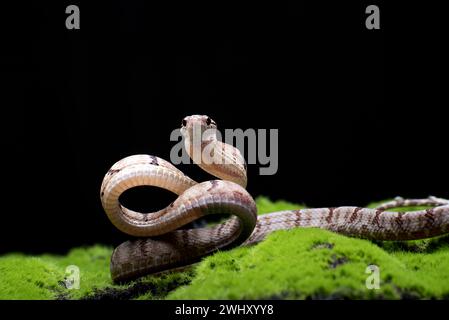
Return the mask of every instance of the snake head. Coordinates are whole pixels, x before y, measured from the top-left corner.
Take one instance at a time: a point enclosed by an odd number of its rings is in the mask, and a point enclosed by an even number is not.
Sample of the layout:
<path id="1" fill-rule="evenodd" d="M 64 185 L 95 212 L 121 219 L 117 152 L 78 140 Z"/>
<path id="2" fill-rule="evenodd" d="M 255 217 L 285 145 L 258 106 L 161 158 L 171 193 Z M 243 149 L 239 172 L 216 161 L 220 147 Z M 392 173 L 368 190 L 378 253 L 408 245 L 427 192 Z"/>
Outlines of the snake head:
<path id="1" fill-rule="evenodd" d="M 194 133 L 200 135 L 202 140 L 204 140 L 211 136 L 215 137 L 217 126 L 214 120 L 212 120 L 209 116 L 205 115 L 193 115 L 185 117 L 182 121 L 181 126 L 181 133 L 185 138 L 189 140 L 193 138 Z"/>

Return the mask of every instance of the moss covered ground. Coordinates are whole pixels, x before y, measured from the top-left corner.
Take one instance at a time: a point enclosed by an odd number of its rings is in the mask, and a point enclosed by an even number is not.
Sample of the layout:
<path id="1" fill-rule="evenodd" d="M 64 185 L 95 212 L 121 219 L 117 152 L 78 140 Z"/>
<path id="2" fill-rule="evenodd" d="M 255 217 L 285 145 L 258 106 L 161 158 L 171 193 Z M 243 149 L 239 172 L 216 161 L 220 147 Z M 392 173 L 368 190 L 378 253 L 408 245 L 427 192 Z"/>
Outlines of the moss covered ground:
<path id="1" fill-rule="evenodd" d="M 29 256 L 18 253 L 12 253 L 0 256 L 0 299 L 410 299 L 449 299 L 449 237 L 445 236 L 426 240 L 398 242 L 374 242 L 346 237 L 323 230 L 298 228 L 293 230 L 275 232 L 260 244 L 250 247 L 242 247 L 224 252 L 219 252 L 186 269 L 154 276 L 147 276 L 128 284 L 116 285 L 112 283 L 109 273 L 109 260 L 113 248 L 99 245 L 72 249 L 67 255 L 62 256 L 45 254 L 37 256 Z M 300 208 L 301 206 L 283 201 L 272 202 L 266 198 L 258 197 L 257 203 L 260 214 L 275 211 Z M 368 289 L 365 282 L 372 274 L 367 272 L 368 265 L 376 265 L 379 269 L 379 289 Z M 78 266 L 80 273 L 79 289 L 70 289 L 69 276 L 65 269 L 72 265 Z"/>

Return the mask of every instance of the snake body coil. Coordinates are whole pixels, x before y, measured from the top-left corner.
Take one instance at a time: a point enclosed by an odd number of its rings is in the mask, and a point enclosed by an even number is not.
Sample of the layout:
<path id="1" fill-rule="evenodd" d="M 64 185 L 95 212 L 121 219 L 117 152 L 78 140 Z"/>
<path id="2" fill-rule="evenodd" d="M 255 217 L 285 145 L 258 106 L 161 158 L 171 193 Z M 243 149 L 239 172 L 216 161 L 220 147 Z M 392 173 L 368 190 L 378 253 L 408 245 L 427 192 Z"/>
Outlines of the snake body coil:
<path id="1" fill-rule="evenodd" d="M 238 149 L 217 140 L 215 135 L 216 123 L 208 117 L 196 115 L 184 118 L 181 130 L 189 156 L 204 170 L 224 180 L 214 180 L 198 183 L 188 177 L 170 163 L 158 157 L 147 155 L 134 155 L 123 159 L 114 164 L 104 178 L 101 188 L 101 199 L 104 210 L 113 224 L 123 232 L 139 238 L 122 243 L 114 251 L 111 258 L 111 277 L 116 282 L 131 280 L 142 275 L 159 272 L 193 263 L 205 256 L 218 250 L 231 248 L 242 244 L 247 245 L 254 244 L 264 239 L 266 235 L 276 230 L 300 227 L 317 227 L 355 237 L 384 240 L 407 240 L 431 237 L 449 232 L 449 203 L 446 199 L 435 198 L 406 200 L 399 198 L 373 209 L 354 207 L 322 208 L 284 211 L 258 216 L 254 200 L 245 189 L 247 182 L 245 162 Z M 179 196 L 174 202 L 164 209 L 150 213 L 142 213 L 130 210 L 120 204 L 119 198 L 122 193 L 137 186 L 156 186 L 173 192 Z M 228 214 L 232 217 L 223 223 L 205 228 L 177 230 L 181 227 L 202 217 L 214 214 Z M 433 207 L 426 210 L 406 212 L 387 212 L 390 208 L 416 205 Z M 200 143 L 195 143 L 196 134 L 201 134 Z M 216 161 L 207 161 L 206 155 L 212 156 Z"/>

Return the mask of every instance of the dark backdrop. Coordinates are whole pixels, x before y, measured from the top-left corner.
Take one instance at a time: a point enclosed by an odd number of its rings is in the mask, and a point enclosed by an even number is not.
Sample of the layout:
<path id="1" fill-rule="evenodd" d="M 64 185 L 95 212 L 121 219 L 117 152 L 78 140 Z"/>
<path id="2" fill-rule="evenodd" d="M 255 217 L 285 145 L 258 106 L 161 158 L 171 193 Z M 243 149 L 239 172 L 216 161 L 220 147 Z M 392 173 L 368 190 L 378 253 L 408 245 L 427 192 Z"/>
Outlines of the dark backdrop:
<path id="1" fill-rule="evenodd" d="M 391 61 L 390 75 L 386 70 L 384 43 L 389 24 L 387 9 L 381 10 L 381 30 L 370 31 L 365 28 L 365 3 L 340 1 L 335 2 L 296 1 L 280 5 L 273 3 L 244 6 L 240 4 L 189 4 L 159 7 L 140 1 L 115 1 L 96 6 L 91 3 L 79 3 L 81 12 L 81 31 L 65 30 L 65 3 L 58 5 L 42 5 L 2 12 L 4 16 L 15 15 L 2 29 L 7 33 L 2 55 L 2 73 L 6 78 L 1 109 L 2 216 L 0 228 L 1 251 L 24 250 L 30 252 L 63 252 L 72 246 L 101 242 L 115 245 L 128 238 L 113 227 L 103 212 L 99 199 L 99 189 L 103 176 L 113 163 L 130 154 L 149 153 L 169 160 L 171 130 L 179 125 L 184 116 L 192 114 L 208 114 L 223 128 L 279 128 L 279 172 L 273 176 L 259 176 L 256 164 L 249 167 L 249 193 L 315 206 L 365 205 L 369 202 L 399 195 L 406 197 L 449 196 L 446 184 L 441 182 L 447 176 L 446 159 L 438 152 L 446 147 L 441 116 L 425 105 L 417 109 L 411 106 L 415 87 L 401 92 L 398 65 Z M 174 196 L 161 191 L 146 190 L 130 194 L 127 200 L 133 207 L 159 208 L 169 203 Z M 179 167 L 197 180 L 209 178 L 196 167 L 184 165 Z M 402 38 L 392 37 L 392 46 Z"/>

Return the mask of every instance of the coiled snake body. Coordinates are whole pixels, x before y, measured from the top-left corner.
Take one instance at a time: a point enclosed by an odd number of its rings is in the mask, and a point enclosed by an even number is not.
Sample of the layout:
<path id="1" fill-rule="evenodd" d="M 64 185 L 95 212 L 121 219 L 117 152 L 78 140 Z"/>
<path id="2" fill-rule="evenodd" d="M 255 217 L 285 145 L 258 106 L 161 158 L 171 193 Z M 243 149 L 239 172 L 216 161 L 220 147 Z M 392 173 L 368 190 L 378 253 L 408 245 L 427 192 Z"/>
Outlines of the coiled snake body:
<path id="1" fill-rule="evenodd" d="M 373 209 L 354 207 L 319 208 L 284 211 L 257 216 L 255 201 L 245 189 L 247 182 L 245 162 L 238 149 L 217 140 L 215 135 L 216 123 L 207 116 L 194 115 L 183 119 L 181 129 L 188 154 L 204 170 L 221 179 L 198 183 L 188 177 L 170 163 L 158 157 L 147 155 L 134 155 L 123 159 L 114 164 L 105 176 L 101 188 L 101 199 L 104 210 L 112 223 L 121 231 L 138 238 L 124 242 L 115 249 L 111 258 L 111 278 L 117 282 L 131 280 L 140 276 L 167 270 L 196 262 L 202 257 L 221 249 L 228 249 L 242 244 L 247 245 L 254 244 L 264 239 L 266 235 L 276 230 L 300 227 L 317 227 L 355 237 L 384 240 L 407 240 L 431 237 L 449 232 L 449 200 L 432 197 L 425 199 L 406 199 L 399 198 Z M 119 198 L 122 193 L 131 188 L 143 185 L 161 187 L 180 196 L 167 207 L 156 212 L 144 213 L 133 211 L 120 204 Z M 220 224 L 205 228 L 177 230 L 183 226 L 199 218 L 213 214 L 228 214 L 232 217 Z M 431 206 L 427 210 L 404 212 L 388 212 L 387 209 L 416 205 Z M 205 161 L 203 152 L 207 147 L 217 162 Z M 195 136 L 201 133 L 200 144 L 195 144 Z"/>

